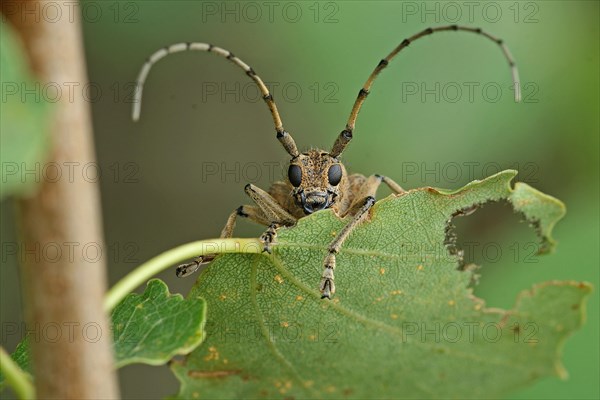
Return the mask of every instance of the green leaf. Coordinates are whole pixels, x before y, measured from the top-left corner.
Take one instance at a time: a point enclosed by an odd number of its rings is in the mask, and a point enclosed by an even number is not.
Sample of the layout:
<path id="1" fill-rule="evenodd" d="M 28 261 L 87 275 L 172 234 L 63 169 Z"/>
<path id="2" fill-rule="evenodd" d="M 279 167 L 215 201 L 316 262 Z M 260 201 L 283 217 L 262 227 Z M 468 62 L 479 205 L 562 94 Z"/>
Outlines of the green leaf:
<path id="1" fill-rule="evenodd" d="M 520 184 L 513 190 L 509 185 L 516 171 L 505 171 L 455 191 L 421 188 L 400 196 L 391 196 L 376 203 L 369 220 L 359 226 L 349 237 L 337 257 L 336 281 L 337 291 L 333 301 L 321 300 L 318 286 L 327 245 L 346 223 L 329 211 L 318 212 L 302 219 L 291 229 L 281 229 L 272 255 L 222 254 L 202 272 L 189 296 L 206 298 L 210 312 L 206 341 L 182 362 L 170 364 L 181 385 L 177 398 L 494 398 L 544 376 L 565 374 L 560 362 L 560 352 L 564 339 L 582 324 L 584 299 L 592 289 L 588 284 L 571 282 L 547 282 L 522 293 L 511 310 L 485 308 L 483 300 L 476 298 L 469 287 L 474 272 L 460 269 L 460 253 L 453 251 L 449 224 L 453 216 L 465 214 L 475 205 L 506 199 L 537 227 L 546 250 L 554 244 L 550 236 L 552 227 L 564 214 L 564 206 L 559 201 Z"/>
<path id="2" fill-rule="evenodd" d="M 184 300 L 180 294 L 171 295 L 165 283 L 157 279 L 153 279 L 148 282 L 145 291 L 141 294 L 130 293 L 116 307 L 112 313 L 112 325 L 116 363 L 117 367 L 135 363 L 143 363 L 153 365 L 163 365 L 176 355 L 186 354 L 190 352 L 201 343 L 205 336 L 204 327 L 206 316 L 206 302 L 201 298 L 192 296 Z M 11 356 L 24 371 L 31 373 L 28 338 L 25 338 L 17 347 L 15 351 Z M 4 379 L 0 374 L 0 390 L 3 389 Z"/>
<path id="3" fill-rule="evenodd" d="M 44 92 L 43 86 L 32 77 L 27 62 L 16 35 L 6 22 L 0 22 L 0 84 L 2 88 L 2 118 L 0 118 L 0 159 L 2 163 L 2 178 L 0 182 L 0 199 L 11 194 L 26 194 L 33 190 L 43 174 L 44 166 L 40 164 L 44 159 L 49 146 L 48 138 L 49 108 L 48 96 Z"/>
<path id="4" fill-rule="evenodd" d="M 147 287 L 143 294 L 129 294 L 115 309 L 112 314 L 115 353 L 117 366 L 122 366 L 134 363 L 143 363 L 153 365 L 162 365 L 176 355 L 186 354 L 190 352 L 201 343 L 204 337 L 204 326 L 206 314 L 206 304 L 202 298 L 192 296 L 185 301 L 180 294 L 170 295 L 165 283 L 157 279 L 153 279 L 148 282 Z"/>
<path id="5" fill-rule="evenodd" d="M 31 372 L 31 364 L 29 352 L 29 348 L 28 339 L 26 338 L 17 345 L 17 346 L 14 352 L 10 356 L 15 362 L 18 366 L 22 370 L 30 374 Z M 0 393 L 5 387 L 5 379 L 2 373 L 0 373 Z"/>
<path id="6" fill-rule="evenodd" d="M 510 195 L 510 200 L 516 211 L 522 212 L 530 223 L 536 227 L 538 235 L 543 239 L 538 253 L 542 254 L 553 250 L 555 243 L 550 234 L 556 222 L 564 216 L 565 212 L 565 207 L 559 200 L 540 192 L 526 184 L 521 182 L 516 182 L 514 191 Z"/>

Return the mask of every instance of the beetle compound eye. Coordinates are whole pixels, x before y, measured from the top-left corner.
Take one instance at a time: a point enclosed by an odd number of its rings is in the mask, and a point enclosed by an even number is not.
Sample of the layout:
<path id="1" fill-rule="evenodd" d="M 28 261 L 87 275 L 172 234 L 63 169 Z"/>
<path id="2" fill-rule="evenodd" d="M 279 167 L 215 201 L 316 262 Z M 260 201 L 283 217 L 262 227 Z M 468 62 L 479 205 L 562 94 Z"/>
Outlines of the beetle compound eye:
<path id="1" fill-rule="evenodd" d="M 342 176 L 342 169 L 340 165 L 338 164 L 333 164 L 329 169 L 328 174 L 328 178 L 329 184 L 333 186 L 337 186 L 341 180 Z"/>
<path id="2" fill-rule="evenodd" d="M 290 165 L 289 169 L 288 170 L 288 177 L 291 184 L 295 187 L 296 187 L 300 186 L 302 179 L 302 172 L 301 168 L 297 165 Z"/>

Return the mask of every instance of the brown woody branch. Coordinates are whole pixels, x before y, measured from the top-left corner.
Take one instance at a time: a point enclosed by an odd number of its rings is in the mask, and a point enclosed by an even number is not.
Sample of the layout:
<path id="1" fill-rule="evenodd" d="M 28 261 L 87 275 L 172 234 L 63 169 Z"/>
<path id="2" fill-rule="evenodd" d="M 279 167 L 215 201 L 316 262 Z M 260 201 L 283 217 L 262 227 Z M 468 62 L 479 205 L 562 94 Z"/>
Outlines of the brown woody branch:
<path id="1" fill-rule="evenodd" d="M 107 316 L 103 310 L 102 301 L 106 287 L 105 257 L 95 262 L 79 250 L 87 244 L 103 248 L 100 205 L 98 185 L 84 180 L 80 174 L 74 174 L 71 180 L 64 176 L 56 182 L 42 181 L 38 192 L 32 197 L 18 200 L 18 218 L 24 247 L 38 255 L 26 257 L 22 263 L 25 312 L 30 331 L 38 333 L 37 340 L 30 340 L 33 360 L 36 391 L 40 399 L 111 399 L 119 397 L 111 350 L 112 337 Z M 70 2 L 51 2 L 63 12 L 60 18 L 51 21 L 40 14 L 44 1 L 2 1 L 2 10 L 19 34 L 25 46 L 32 70 L 42 85 L 53 82 L 63 87 L 68 83 L 78 82 L 81 89 L 87 81 L 78 11 L 81 9 Z M 69 162 L 77 162 L 83 165 L 95 161 L 89 108 L 80 91 L 74 90 L 74 99 L 66 95 L 54 105 L 51 130 L 51 149 L 47 162 L 55 162 L 62 166 Z M 61 247 L 61 258 L 56 262 L 39 256 L 39 250 L 49 243 Z M 54 327 L 51 340 L 43 334 L 49 326 L 58 327 L 60 335 L 57 340 Z M 69 252 L 69 246 L 76 246 L 77 251 Z"/>

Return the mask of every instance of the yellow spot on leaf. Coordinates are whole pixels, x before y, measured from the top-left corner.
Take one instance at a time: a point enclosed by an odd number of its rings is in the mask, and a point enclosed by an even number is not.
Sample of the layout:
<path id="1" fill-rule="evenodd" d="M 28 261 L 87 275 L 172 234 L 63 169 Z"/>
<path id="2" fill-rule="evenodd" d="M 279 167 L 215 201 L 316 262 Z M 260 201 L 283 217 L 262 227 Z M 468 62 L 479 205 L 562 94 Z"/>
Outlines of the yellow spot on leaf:
<path id="1" fill-rule="evenodd" d="M 398 295 L 402 294 L 402 291 L 400 290 L 395 290 L 390 293 L 393 295 Z"/>
<path id="2" fill-rule="evenodd" d="M 386 274 L 385 273 L 385 269 L 384 268 L 380 268 L 379 273 L 382 275 Z"/>
<path id="3" fill-rule="evenodd" d="M 298 295 L 297 297 L 296 295 L 296 301 L 302 301 L 304 299 L 303 296 Z"/>
<path id="4" fill-rule="evenodd" d="M 283 279 L 280 275 L 276 275 L 274 278 L 276 282 L 277 281 L 280 285 L 281 284 L 285 281 Z"/>
<path id="5" fill-rule="evenodd" d="M 515 205 L 516 206 L 521 208 L 528 205 L 532 203 L 533 202 L 529 199 L 521 199 L 516 202 Z"/>
<path id="6" fill-rule="evenodd" d="M 223 301 L 228 297 L 224 294 L 221 294 L 219 297 L 220 300 Z"/>
<path id="7" fill-rule="evenodd" d="M 449 306 L 453 306 L 455 305 L 455 301 L 454 300 L 450 300 L 449 302 L 448 300 L 448 304 Z"/>
<path id="8" fill-rule="evenodd" d="M 290 381 L 286 381 L 286 382 L 282 384 L 278 382 L 279 383 L 275 385 L 279 388 L 279 393 L 284 394 L 290 389 L 292 385 Z"/>
<path id="9" fill-rule="evenodd" d="M 135 308 L 139 309 L 143 309 L 143 304 L 139 304 L 135 306 L 137 307 Z"/>
<path id="10" fill-rule="evenodd" d="M 474 309 L 478 311 L 481 310 L 482 306 L 481 303 L 479 303 L 475 305 Z"/>
<path id="11" fill-rule="evenodd" d="M 396 314 L 391 314 L 391 318 L 395 320 L 398 319 L 398 315 Z"/>
<path id="12" fill-rule="evenodd" d="M 282 321 L 281 326 L 285 328 L 289 327 L 289 323 L 287 322 L 283 322 Z"/>
<path id="13" fill-rule="evenodd" d="M 205 361 L 218 360 L 219 358 L 219 354 L 216 347 L 212 346 L 208 349 L 209 352 L 204 358 Z"/>
<path id="14" fill-rule="evenodd" d="M 424 269 L 423 265 L 418 265 L 417 268 L 418 271 L 422 271 Z"/>

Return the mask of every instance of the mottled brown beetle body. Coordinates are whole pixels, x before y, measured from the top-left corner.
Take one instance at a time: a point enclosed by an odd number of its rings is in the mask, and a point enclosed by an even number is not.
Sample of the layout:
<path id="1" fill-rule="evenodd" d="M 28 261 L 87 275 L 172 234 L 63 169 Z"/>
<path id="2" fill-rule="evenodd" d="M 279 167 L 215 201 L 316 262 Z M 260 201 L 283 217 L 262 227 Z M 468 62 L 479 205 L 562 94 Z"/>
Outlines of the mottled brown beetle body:
<path id="1" fill-rule="evenodd" d="M 299 218 L 324 209 L 332 209 L 340 218 L 348 217 L 348 222 L 329 245 L 323 264 L 323 272 L 319 288 L 323 298 L 331 298 L 335 291 L 334 278 L 336 256 L 345 240 L 355 227 L 368 216 L 368 212 L 375 202 L 376 191 L 381 183 L 386 184 L 396 195 L 405 193 L 402 187 L 387 177 L 374 175 L 368 177 L 358 174 L 348 175 L 339 157 L 352 139 L 357 117 L 375 79 L 397 54 L 417 39 L 442 31 L 466 31 L 486 37 L 499 45 L 511 69 L 516 101 L 520 101 L 520 90 L 518 72 L 513 58 L 502 40 L 477 28 L 451 25 L 426 29 L 404 40 L 389 54 L 379 62 L 359 92 L 345 127 L 338 136 L 330 152 L 314 149 L 300 154 L 291 135 L 285 131 L 274 100 L 264 83 L 251 67 L 229 51 L 206 43 L 178 43 L 159 50 L 150 57 L 143 66 L 138 77 L 133 110 L 133 120 L 139 119 L 143 86 L 152 65 L 169 54 L 190 50 L 210 52 L 224 57 L 242 69 L 258 86 L 271 113 L 278 139 L 291 158 L 288 170 L 288 179 L 284 182 L 275 182 L 267 192 L 251 184 L 246 185 L 244 190 L 255 204 L 240 206 L 231 213 L 221 233 L 222 238 L 232 237 L 237 217 L 243 217 L 268 227 L 261 237 L 265 251 L 270 253 L 279 226 L 293 226 Z M 200 256 L 191 263 L 177 267 L 177 276 L 189 276 L 202 265 L 214 259 L 214 255 Z"/>

